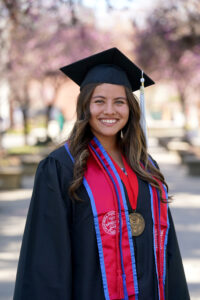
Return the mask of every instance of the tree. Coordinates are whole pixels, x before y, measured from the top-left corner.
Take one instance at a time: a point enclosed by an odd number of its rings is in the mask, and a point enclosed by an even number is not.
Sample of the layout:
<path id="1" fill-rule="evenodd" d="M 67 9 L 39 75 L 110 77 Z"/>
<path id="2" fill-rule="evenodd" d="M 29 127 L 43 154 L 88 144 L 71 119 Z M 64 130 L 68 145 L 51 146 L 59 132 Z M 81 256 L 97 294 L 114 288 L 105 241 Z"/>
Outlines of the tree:
<path id="1" fill-rule="evenodd" d="M 179 94 L 184 113 L 186 110 L 186 102 L 188 98 L 188 89 L 185 87 L 189 86 L 195 89 L 199 89 L 200 76 L 199 75 L 200 62 L 199 58 L 200 48 L 200 28 L 199 24 L 200 14 L 200 2 L 197 0 L 181 0 L 177 1 L 173 0 L 172 1 L 162 2 L 154 10 L 150 12 L 146 20 L 146 24 L 143 28 L 139 28 L 136 24 L 133 25 L 135 30 L 134 39 L 136 39 L 136 46 L 134 50 L 137 56 L 138 62 L 146 70 L 151 73 L 154 78 L 172 82 L 176 87 Z"/>
<path id="2" fill-rule="evenodd" d="M 83 17 L 81 20 L 76 17 L 74 6 L 74 1 L 41 1 L 3 0 L 4 5 L 0 8 L 5 21 L 4 31 L 6 31 L 5 37 L 7 54 L 4 58 L 0 72 L 9 82 L 11 93 L 11 101 L 17 101 L 22 109 L 24 120 L 25 138 L 27 133 L 27 114 L 29 106 L 29 97 L 28 90 L 29 82 L 33 78 L 43 81 L 51 72 L 57 79 L 59 72 L 54 72 L 60 67 L 77 59 L 88 55 L 92 52 L 97 51 L 101 44 L 106 44 L 109 40 L 106 34 L 102 33 L 95 29 L 94 24 L 86 23 Z M 84 17 L 84 8 L 80 6 L 82 10 Z M 90 10 L 90 19 L 93 13 Z M 57 85 L 58 80 L 54 80 L 55 84 Z"/>

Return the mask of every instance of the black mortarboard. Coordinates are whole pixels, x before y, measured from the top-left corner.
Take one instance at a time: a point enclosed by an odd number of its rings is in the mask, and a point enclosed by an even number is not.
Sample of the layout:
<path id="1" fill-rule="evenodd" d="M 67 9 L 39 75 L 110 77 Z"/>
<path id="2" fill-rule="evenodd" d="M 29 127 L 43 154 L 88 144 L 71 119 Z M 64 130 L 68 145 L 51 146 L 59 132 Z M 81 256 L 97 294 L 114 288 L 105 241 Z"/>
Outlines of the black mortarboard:
<path id="1" fill-rule="evenodd" d="M 112 48 L 107 50 L 88 57 L 61 68 L 60 70 L 66 75 L 70 78 L 82 88 L 84 86 L 90 83 L 108 83 L 122 85 L 129 87 L 133 91 L 140 89 L 140 81 L 142 70 L 140 69 L 130 60 L 121 52 L 116 48 Z M 146 87 L 154 84 L 154 81 L 150 78 L 143 72 L 144 82 L 144 86 Z"/>

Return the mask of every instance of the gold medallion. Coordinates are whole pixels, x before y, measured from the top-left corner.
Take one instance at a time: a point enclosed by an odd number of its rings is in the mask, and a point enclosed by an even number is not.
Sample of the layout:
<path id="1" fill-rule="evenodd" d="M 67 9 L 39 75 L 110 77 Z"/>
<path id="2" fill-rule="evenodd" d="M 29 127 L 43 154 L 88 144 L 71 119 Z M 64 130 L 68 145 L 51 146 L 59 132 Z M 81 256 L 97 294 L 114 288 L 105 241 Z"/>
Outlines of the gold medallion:
<path id="1" fill-rule="evenodd" d="M 130 224 L 131 226 L 132 236 L 138 236 L 142 234 L 144 230 L 145 226 L 145 222 L 143 216 L 141 214 L 137 213 L 134 212 L 134 213 L 129 214 Z"/>

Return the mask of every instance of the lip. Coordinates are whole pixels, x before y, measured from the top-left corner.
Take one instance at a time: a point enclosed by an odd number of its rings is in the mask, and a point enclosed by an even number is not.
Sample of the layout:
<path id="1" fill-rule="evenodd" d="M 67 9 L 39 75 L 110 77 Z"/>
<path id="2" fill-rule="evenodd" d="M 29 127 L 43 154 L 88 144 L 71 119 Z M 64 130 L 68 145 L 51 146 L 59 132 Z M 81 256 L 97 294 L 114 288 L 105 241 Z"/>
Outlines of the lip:
<path id="1" fill-rule="evenodd" d="M 110 126 L 108 127 L 115 125 L 119 120 L 120 119 L 112 118 L 103 118 L 99 119 L 100 123 L 106 126 Z"/>

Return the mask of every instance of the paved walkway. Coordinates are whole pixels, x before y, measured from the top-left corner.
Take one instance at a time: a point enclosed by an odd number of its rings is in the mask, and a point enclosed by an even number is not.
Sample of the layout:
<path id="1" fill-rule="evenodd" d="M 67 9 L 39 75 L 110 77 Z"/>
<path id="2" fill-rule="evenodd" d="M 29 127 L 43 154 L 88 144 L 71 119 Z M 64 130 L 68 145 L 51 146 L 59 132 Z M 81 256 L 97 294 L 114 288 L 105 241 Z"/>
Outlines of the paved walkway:
<path id="1" fill-rule="evenodd" d="M 174 153 L 170 153 L 157 146 L 156 141 L 152 140 L 151 143 L 150 152 L 159 164 L 161 169 L 165 175 L 170 188 L 170 193 L 174 195 L 174 202 L 171 207 L 182 255 L 187 279 L 189 286 L 191 296 L 191 300 L 200 300 L 200 240 L 199 236 L 200 230 L 200 178 L 190 177 L 187 175 L 185 167 L 180 165 L 179 159 Z M 17 264 L 21 242 L 22 235 L 32 190 L 32 186 L 33 182 L 32 178 L 27 178 L 23 183 L 24 188 L 19 190 L 9 191 L 1 191 L 0 194 L 0 300 L 11 300 L 13 292 Z"/>

